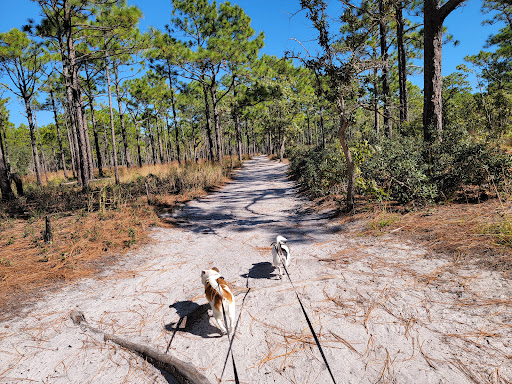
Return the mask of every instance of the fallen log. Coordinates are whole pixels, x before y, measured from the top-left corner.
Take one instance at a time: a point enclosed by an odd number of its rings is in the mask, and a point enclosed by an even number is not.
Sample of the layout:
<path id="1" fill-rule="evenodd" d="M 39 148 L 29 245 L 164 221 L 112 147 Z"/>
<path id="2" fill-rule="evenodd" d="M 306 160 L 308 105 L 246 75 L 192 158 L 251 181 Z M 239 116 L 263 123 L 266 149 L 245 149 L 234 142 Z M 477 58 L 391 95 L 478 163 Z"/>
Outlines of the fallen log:
<path id="1" fill-rule="evenodd" d="M 146 345 L 131 342 L 112 334 L 104 333 L 88 324 L 83 313 L 75 310 L 71 312 L 70 316 L 74 324 L 79 326 L 83 329 L 87 329 L 95 333 L 102 334 L 105 341 L 111 341 L 124 348 L 132 351 L 140 355 L 157 368 L 165 371 L 172 375 L 180 384 L 212 384 L 209 380 L 193 366 L 170 355 L 162 353 Z"/>

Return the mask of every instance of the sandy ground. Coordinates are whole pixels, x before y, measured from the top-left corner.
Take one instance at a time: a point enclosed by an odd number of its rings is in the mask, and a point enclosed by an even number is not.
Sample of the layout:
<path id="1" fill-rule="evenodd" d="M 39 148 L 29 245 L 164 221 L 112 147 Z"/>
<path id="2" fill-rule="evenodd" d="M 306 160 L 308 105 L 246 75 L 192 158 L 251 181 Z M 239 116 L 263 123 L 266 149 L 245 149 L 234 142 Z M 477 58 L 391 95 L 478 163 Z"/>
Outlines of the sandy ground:
<path id="1" fill-rule="evenodd" d="M 217 266 L 237 293 L 237 312 L 241 314 L 233 350 L 241 383 L 332 383 L 290 284 L 286 279 L 279 280 L 271 264 L 270 244 L 278 233 L 286 237 L 293 256 L 289 271 L 321 342 L 337 383 L 507 383 L 512 381 L 512 284 L 496 273 L 474 269 L 461 269 L 449 260 L 432 254 L 412 243 L 399 243 L 390 237 L 371 238 L 358 236 L 358 223 L 341 225 L 307 209 L 307 202 L 298 196 L 291 181 L 286 178 L 286 166 L 260 157 L 247 162 L 234 180 L 219 191 L 187 205 L 173 215 L 179 227 L 172 229 L 157 228 L 152 231 L 153 241 L 98 277 L 81 281 L 50 294 L 22 315 L 0 325 L 0 383 L 174 383 L 173 379 L 133 354 L 73 325 L 68 315 L 74 308 L 83 311 L 90 324 L 107 332 L 165 351 L 180 316 L 206 302 L 200 278 L 201 269 Z M 228 349 L 227 337 L 220 337 L 209 316 L 205 314 L 187 329 L 177 332 L 169 353 L 196 366 L 214 383 L 220 378 Z M 230 362 L 223 376 L 223 382 L 234 382 Z M 251 287 L 248 294 L 237 288 Z"/>

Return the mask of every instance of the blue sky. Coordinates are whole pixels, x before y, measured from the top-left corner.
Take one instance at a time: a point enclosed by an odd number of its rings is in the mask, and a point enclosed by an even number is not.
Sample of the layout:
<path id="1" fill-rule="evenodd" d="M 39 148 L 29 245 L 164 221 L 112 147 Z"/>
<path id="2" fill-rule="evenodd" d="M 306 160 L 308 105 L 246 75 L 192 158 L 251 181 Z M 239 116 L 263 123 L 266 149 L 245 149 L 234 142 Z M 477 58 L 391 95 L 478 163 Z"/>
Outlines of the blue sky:
<path id="1" fill-rule="evenodd" d="M 287 50 L 300 50 L 300 46 L 293 38 L 306 43 L 314 37 L 313 32 L 309 24 L 302 14 L 294 15 L 299 7 L 299 0 L 232 0 L 231 2 L 240 5 L 252 19 L 252 27 L 258 32 L 263 31 L 265 35 L 265 42 L 264 53 L 280 56 Z M 456 70 L 456 66 L 464 62 L 463 58 L 467 55 L 476 54 L 482 49 L 488 36 L 497 31 L 498 26 L 482 26 L 482 21 L 490 16 L 480 14 L 482 1 L 469 0 L 463 7 L 459 8 L 449 15 L 445 22 L 446 26 L 455 39 L 460 41 L 459 46 L 447 45 L 443 46 L 443 77 Z M 28 18 L 40 19 L 37 3 L 29 0 L 0 0 L 0 32 L 5 32 L 15 27 L 19 28 L 26 23 Z M 169 22 L 171 14 L 171 0 L 128 0 L 129 5 L 138 5 L 144 13 L 144 18 L 141 22 L 140 26 L 143 31 L 151 26 L 161 29 Z M 13 96 L 9 105 L 11 112 L 10 120 L 17 125 L 21 123 L 27 124 L 26 118 L 19 113 L 22 104 Z M 50 113 L 38 112 L 38 124 L 44 125 L 52 121 Z M 422 88 L 422 77 L 418 76 L 410 80 Z M 3 97 L 10 96 L 5 92 Z M 472 80 L 474 86 L 475 79 Z"/>

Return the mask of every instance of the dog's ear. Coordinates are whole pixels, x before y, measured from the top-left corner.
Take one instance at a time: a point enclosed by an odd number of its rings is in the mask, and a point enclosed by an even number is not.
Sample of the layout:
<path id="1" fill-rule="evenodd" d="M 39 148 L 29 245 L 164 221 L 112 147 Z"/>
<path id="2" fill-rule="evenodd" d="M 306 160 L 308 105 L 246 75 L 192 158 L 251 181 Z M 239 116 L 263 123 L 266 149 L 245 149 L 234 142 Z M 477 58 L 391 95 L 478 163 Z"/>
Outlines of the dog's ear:
<path id="1" fill-rule="evenodd" d="M 216 267 L 214 267 L 211 269 L 217 272 L 219 272 L 219 269 Z"/>
<path id="2" fill-rule="evenodd" d="M 204 270 L 202 270 L 201 275 L 204 275 L 206 271 Z"/>

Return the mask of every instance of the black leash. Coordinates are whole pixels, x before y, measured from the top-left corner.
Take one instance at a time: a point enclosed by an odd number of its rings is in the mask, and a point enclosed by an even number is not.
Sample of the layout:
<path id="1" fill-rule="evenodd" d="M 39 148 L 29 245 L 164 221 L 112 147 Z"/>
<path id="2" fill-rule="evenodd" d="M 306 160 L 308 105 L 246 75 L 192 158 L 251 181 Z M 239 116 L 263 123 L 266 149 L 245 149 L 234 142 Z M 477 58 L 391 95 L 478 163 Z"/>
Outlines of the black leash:
<path id="1" fill-rule="evenodd" d="M 314 330 L 311 322 L 306 312 L 301 300 L 287 270 L 287 269 L 283 262 L 282 261 L 283 267 L 290 282 L 293 288 L 300 305 L 309 327 L 312 334 L 319 350 L 326 366 L 328 370 L 332 380 L 334 384 L 336 384 L 333 374 L 328 363 L 321 346 L 318 338 Z"/>
<path id="2" fill-rule="evenodd" d="M 172 342 L 175 336 L 178 329 L 185 318 L 185 316 L 182 316 L 177 323 L 172 336 L 170 340 L 165 353 L 167 354 L 170 348 Z"/>
<path id="3" fill-rule="evenodd" d="M 234 374 L 235 382 L 236 384 L 240 384 L 239 380 L 236 366 L 234 358 L 232 351 L 232 344 L 234 337 L 235 331 L 233 331 L 233 338 L 230 337 L 225 310 L 223 302 L 223 296 L 221 300 L 221 305 L 223 313 L 223 317 L 229 344 L 228 352 L 227 357 L 229 357 L 230 352 L 231 354 L 232 362 Z M 223 375 L 226 364 L 225 362 L 223 371 L 221 377 L 221 381 L 222 379 L 222 375 Z"/>
<path id="4" fill-rule="evenodd" d="M 231 339 L 228 351 L 224 364 L 220 379 L 221 381 L 227 364 L 227 363 L 232 347 L 232 345 L 234 341 L 234 337 L 238 328 L 238 327 L 240 320 L 243 307 L 245 303 L 245 300 L 251 288 L 249 288 L 246 292 L 242 301 L 242 305 L 239 311 L 239 315 L 233 333 L 233 338 Z M 233 358 L 232 352 L 231 354 L 232 360 Z M 234 371 L 235 369 L 237 367 L 234 367 Z"/>

